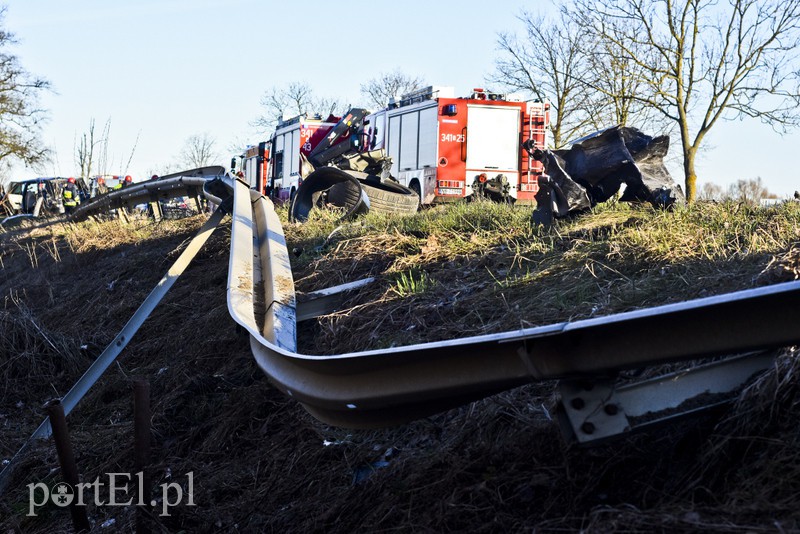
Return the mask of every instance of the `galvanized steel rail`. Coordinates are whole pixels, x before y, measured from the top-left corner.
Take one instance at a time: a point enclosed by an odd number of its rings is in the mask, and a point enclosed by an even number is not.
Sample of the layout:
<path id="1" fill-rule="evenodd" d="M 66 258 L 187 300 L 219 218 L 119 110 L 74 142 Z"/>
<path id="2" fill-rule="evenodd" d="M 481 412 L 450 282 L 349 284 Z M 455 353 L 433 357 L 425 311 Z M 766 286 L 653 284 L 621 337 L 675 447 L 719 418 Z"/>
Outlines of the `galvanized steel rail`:
<path id="1" fill-rule="evenodd" d="M 612 376 L 620 370 L 711 356 L 800 344 L 800 282 L 793 282 L 602 317 L 451 340 L 393 348 L 327 356 L 299 355 L 296 338 L 297 302 L 283 230 L 270 200 L 251 190 L 247 184 L 228 175 L 223 167 L 209 167 L 136 185 L 109 194 L 79 208 L 71 218 L 80 219 L 115 207 L 130 206 L 158 199 L 198 194 L 201 189 L 206 197 L 216 202 L 233 192 L 232 231 L 227 294 L 228 306 L 232 318 L 250 333 L 253 357 L 277 388 L 300 402 L 316 418 L 334 425 L 350 427 L 385 426 L 429 415 L 458 405 L 531 382 L 551 379 Z"/>
<path id="2" fill-rule="evenodd" d="M 303 355 L 296 352 L 294 290 L 284 236 L 271 202 L 249 189 L 245 182 L 233 181 L 234 201 L 228 288 L 228 305 L 231 316 L 250 333 L 253 357 L 278 389 L 301 402 L 312 415 L 329 424 L 350 427 L 384 426 L 418 418 L 530 382 L 562 378 L 612 376 L 620 370 L 766 348 L 776 348 L 800 343 L 800 282 L 787 283 L 603 317 L 417 345 L 328 356 Z"/>

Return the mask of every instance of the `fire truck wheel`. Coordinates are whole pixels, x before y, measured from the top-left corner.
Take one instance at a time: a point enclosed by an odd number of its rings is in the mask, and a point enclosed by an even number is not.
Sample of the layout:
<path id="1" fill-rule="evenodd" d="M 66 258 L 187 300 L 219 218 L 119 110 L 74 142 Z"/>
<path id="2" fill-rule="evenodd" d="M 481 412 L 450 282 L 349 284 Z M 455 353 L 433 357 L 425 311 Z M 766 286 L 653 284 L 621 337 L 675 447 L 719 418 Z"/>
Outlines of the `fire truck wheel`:
<path id="1" fill-rule="evenodd" d="M 386 181 L 382 182 L 370 181 L 367 183 L 360 181 L 363 189 L 369 198 L 371 212 L 387 214 L 408 213 L 413 213 L 417 211 L 419 204 L 419 196 L 412 190 L 400 184 Z"/>

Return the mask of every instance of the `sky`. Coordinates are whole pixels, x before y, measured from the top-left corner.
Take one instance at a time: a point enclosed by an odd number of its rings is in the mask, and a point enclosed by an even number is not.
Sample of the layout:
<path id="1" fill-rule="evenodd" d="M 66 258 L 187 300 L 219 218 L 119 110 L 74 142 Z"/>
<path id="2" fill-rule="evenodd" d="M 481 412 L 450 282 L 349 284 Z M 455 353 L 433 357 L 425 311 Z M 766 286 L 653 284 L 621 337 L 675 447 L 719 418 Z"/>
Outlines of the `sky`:
<path id="1" fill-rule="evenodd" d="M 75 144 L 94 119 L 96 135 L 109 123 L 108 174 L 129 174 L 139 181 L 177 162 L 189 136 L 207 134 L 215 140 L 220 164 L 227 165 L 237 149 L 267 138 L 251 124 L 267 110 L 259 103 L 267 89 L 305 81 L 317 94 L 355 104 L 361 103 L 360 84 L 394 69 L 425 79 L 430 85 L 453 86 L 457 95 L 466 95 L 475 87 L 486 87 L 485 78 L 493 71 L 498 31 L 523 32 L 517 17 L 522 11 L 546 11 L 554 9 L 548 0 L 438 0 L 391 2 L 375 0 L 304 1 L 270 0 L 130 0 L 122 3 L 105 0 L 6 0 L 5 28 L 20 41 L 10 49 L 28 72 L 49 79 L 54 90 L 42 96 L 40 104 L 50 112 L 41 140 L 53 149 L 53 162 L 42 171 L 48 175 L 76 175 Z M 771 192 L 787 197 L 800 188 L 800 168 L 792 157 L 800 148 L 800 130 L 782 136 L 756 121 L 722 123 L 713 129 L 698 163 L 698 185 L 710 181 L 725 187 L 736 180 L 761 177 Z M 11 179 L 35 178 L 37 171 L 16 166 Z M 669 168 L 678 182 L 683 182 L 679 166 Z"/>

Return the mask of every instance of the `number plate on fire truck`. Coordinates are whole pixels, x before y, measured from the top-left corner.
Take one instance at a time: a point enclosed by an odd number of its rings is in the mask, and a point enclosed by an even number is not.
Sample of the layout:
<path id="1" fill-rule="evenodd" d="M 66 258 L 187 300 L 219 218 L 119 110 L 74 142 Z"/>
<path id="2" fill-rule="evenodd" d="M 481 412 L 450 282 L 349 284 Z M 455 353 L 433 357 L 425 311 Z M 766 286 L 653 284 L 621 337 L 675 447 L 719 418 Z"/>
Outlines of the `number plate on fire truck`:
<path id="1" fill-rule="evenodd" d="M 463 191 L 459 188 L 439 188 L 439 194 L 442 195 L 461 195 Z"/>

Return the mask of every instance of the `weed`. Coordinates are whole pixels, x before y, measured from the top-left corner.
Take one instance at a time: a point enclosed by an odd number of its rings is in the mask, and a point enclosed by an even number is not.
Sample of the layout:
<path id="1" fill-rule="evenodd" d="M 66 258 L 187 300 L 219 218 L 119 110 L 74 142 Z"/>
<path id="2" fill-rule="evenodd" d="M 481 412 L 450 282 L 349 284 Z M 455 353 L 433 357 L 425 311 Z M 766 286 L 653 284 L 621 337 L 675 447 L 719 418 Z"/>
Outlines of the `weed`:
<path id="1" fill-rule="evenodd" d="M 424 272 L 406 271 L 408 272 L 401 272 L 397 278 L 392 288 L 395 293 L 401 297 L 407 297 L 413 295 L 421 294 L 432 288 L 435 282 Z"/>

